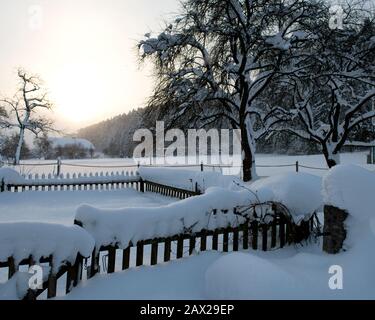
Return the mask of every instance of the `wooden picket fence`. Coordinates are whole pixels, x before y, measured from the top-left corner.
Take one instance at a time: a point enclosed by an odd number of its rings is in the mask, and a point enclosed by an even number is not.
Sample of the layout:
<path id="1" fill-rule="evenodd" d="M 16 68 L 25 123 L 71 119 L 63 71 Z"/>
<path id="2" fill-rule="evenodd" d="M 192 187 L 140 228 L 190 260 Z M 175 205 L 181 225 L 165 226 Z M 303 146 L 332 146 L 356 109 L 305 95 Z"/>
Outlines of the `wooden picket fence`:
<path id="1" fill-rule="evenodd" d="M 121 270 L 129 269 L 132 265 L 139 266 L 146 264 L 154 265 L 189 256 L 198 251 L 210 250 L 224 252 L 236 251 L 249 249 L 266 251 L 273 250 L 307 239 L 314 227 L 314 216 L 298 225 L 295 224 L 281 212 L 275 214 L 272 221 L 268 223 L 255 220 L 250 220 L 236 227 L 221 228 L 211 231 L 205 230 L 195 233 L 186 233 L 164 238 L 156 238 L 143 240 L 134 244 L 130 243 L 128 247 L 124 249 L 114 245 L 109 246 L 95 245 L 100 250 L 94 250 L 91 257 L 85 258 L 78 254 L 74 264 L 65 264 L 61 266 L 56 274 L 50 272 L 48 278 L 41 289 L 35 290 L 30 289 L 24 299 L 34 300 L 47 289 L 47 298 L 54 298 L 57 293 L 57 281 L 66 274 L 66 279 L 63 290 L 67 294 L 84 279 L 89 279 L 99 272 L 112 273 L 116 271 L 116 265 L 120 266 Z M 8 280 L 22 267 L 27 268 L 35 264 L 53 266 L 53 256 L 34 261 L 32 255 L 15 265 L 13 257 L 9 257 L 7 261 L 0 262 L 0 268 L 8 268 Z M 131 249 L 136 250 L 135 261 L 132 261 Z M 82 222 L 74 221 L 77 225 L 82 226 Z M 147 256 L 149 261 L 144 261 Z M 145 255 L 145 251 L 151 253 Z M 103 255 L 106 259 L 104 264 Z"/>
<path id="2" fill-rule="evenodd" d="M 56 177 L 51 175 L 45 176 L 34 175 L 24 176 L 24 180 L 17 183 L 4 183 L 4 181 L 0 181 L 0 192 L 14 192 L 37 191 L 66 191 L 89 190 L 110 190 L 126 188 L 132 188 L 140 190 L 140 176 L 131 172 L 114 172 L 105 175 L 101 173 L 94 174 L 90 173 L 89 175 L 85 174 L 61 175 Z"/>
<path id="3" fill-rule="evenodd" d="M 177 198 L 182 199 L 188 198 L 193 196 L 200 195 L 201 193 L 197 187 L 196 187 L 194 191 L 165 185 L 141 179 L 140 182 L 140 187 L 139 191 L 144 192 L 151 192 L 158 193 L 165 196 Z"/>
<path id="4" fill-rule="evenodd" d="M 26 300 L 35 300 L 47 289 L 47 299 L 52 298 L 56 296 L 57 288 L 57 282 L 62 276 L 66 274 L 65 293 L 68 294 L 73 286 L 77 286 L 82 279 L 82 265 L 84 258 L 78 253 L 74 264 L 66 263 L 58 268 L 58 273 L 52 273 L 52 267 L 54 263 L 52 255 L 48 257 L 44 257 L 38 260 L 40 261 L 35 261 L 31 255 L 28 258 L 24 259 L 17 264 L 16 265 L 13 257 L 9 257 L 6 261 L 0 261 L 0 270 L 4 268 L 8 269 L 8 276 L 7 274 L 8 281 L 17 272 L 23 269 L 29 270 L 30 266 L 37 265 L 43 267 L 49 267 L 49 272 L 48 279 L 42 283 L 42 288 L 34 290 L 29 289 L 26 296 L 23 298 Z"/>
<path id="5" fill-rule="evenodd" d="M 8 184 L 0 181 L 0 192 L 15 192 L 38 191 L 75 191 L 98 190 L 114 190 L 118 189 L 131 188 L 141 192 L 153 192 L 161 194 L 165 196 L 182 199 L 201 194 L 197 187 L 193 190 L 188 190 L 165 185 L 141 179 L 140 175 L 126 172 L 119 173 L 117 172 L 106 175 L 100 174 L 93 175 L 93 174 L 76 175 L 70 176 L 69 174 L 56 177 L 49 175 L 47 177 L 43 175 L 40 177 L 37 175 L 25 177 L 26 178 L 23 182 Z"/>

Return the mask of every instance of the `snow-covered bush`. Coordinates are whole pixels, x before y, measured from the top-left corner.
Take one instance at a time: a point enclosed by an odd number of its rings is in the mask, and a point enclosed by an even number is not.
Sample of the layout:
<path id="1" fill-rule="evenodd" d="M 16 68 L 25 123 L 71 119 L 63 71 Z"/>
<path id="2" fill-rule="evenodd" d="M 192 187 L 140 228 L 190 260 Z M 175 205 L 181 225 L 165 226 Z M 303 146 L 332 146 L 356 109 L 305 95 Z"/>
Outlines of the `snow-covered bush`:
<path id="1" fill-rule="evenodd" d="M 12 169 L 8 168 L 0 168 L 0 185 L 3 181 L 6 184 L 15 184 L 24 182 L 25 180 L 18 172 Z"/>
<path id="2" fill-rule="evenodd" d="M 281 203 L 287 207 L 297 223 L 301 218 L 307 218 L 316 211 L 322 209 L 323 204 L 323 200 L 321 191 L 322 187 L 322 178 L 308 173 L 285 173 L 258 180 L 249 185 L 245 184 L 237 178 L 233 176 L 226 176 L 216 172 L 204 172 L 187 170 L 164 168 L 150 168 L 140 167 L 139 172 L 142 179 L 154 182 L 191 190 L 195 189 L 195 183 L 198 183 L 198 187 L 203 191 L 207 188 L 215 186 L 226 188 L 233 191 L 239 191 L 249 189 L 248 193 L 255 192 L 255 193 L 262 192 L 267 189 L 268 196 L 267 201 L 272 201 Z"/>
<path id="3" fill-rule="evenodd" d="M 280 202 L 288 207 L 290 213 L 297 224 L 303 219 L 308 217 L 322 206 L 321 193 L 321 178 L 306 174 L 285 174 L 277 177 L 262 180 L 247 187 L 243 185 L 227 185 L 227 188 L 214 187 L 208 188 L 203 195 L 193 197 L 161 207 L 149 208 L 99 209 L 86 205 L 81 206 L 76 213 L 76 220 L 81 222 L 84 228 L 94 236 L 97 245 L 117 244 L 125 249 L 131 241 L 134 244 L 140 240 L 151 239 L 157 237 L 166 237 L 189 232 L 198 232 L 204 229 L 209 230 L 238 225 L 244 222 L 244 218 L 233 213 L 233 208 L 243 206 L 250 206 L 258 203 L 273 202 Z M 176 176 L 186 178 L 188 174 L 184 171 L 176 170 L 142 169 L 141 174 L 145 178 L 160 182 L 160 179 L 171 179 Z M 216 176 L 218 182 L 223 176 Z M 216 208 L 216 215 L 212 214 Z M 148 177 L 145 173 L 149 173 Z"/>
<path id="4" fill-rule="evenodd" d="M 375 243 L 375 214 L 374 210 L 375 206 L 375 172 L 353 165 L 339 165 L 330 170 L 323 180 L 323 194 L 325 204 L 333 206 L 341 209 L 347 211 L 349 215 L 345 222 L 347 232 L 347 236 L 344 243 L 344 249 L 353 250 L 354 248 L 364 246 L 363 250 L 370 251 Z"/>
<path id="5" fill-rule="evenodd" d="M 357 219 L 367 220 L 375 217 L 375 172 L 363 168 L 355 165 L 339 165 L 330 170 L 323 180 L 323 192 L 325 204 L 334 206 L 346 210 Z"/>
<path id="6" fill-rule="evenodd" d="M 258 180 L 251 184 L 251 189 L 255 191 L 266 188 L 271 190 L 273 195 L 272 201 L 279 202 L 286 206 L 293 216 L 295 221 L 297 222 L 302 219 L 307 219 L 315 212 L 322 209 L 323 203 L 323 199 L 321 190 L 322 186 L 322 178 L 308 173 L 285 173 Z"/>
<path id="7" fill-rule="evenodd" d="M 217 187 L 208 189 L 205 194 L 183 200 L 164 206 L 156 207 L 113 209 L 99 209 L 86 205 L 78 207 L 75 219 L 82 222 L 83 226 L 88 232 L 94 236 L 97 245 L 102 245 L 117 244 L 121 247 L 126 248 L 131 241 L 134 244 L 140 240 L 151 239 L 157 237 L 166 237 L 189 232 L 198 232 L 204 229 L 211 230 L 218 228 L 232 226 L 236 226 L 245 220 L 232 212 L 235 206 L 243 206 L 262 201 L 266 201 L 273 196 L 266 189 L 259 191 L 257 195 L 253 194 L 246 190 L 240 191 L 233 191 L 226 189 Z M 213 215 L 213 209 L 218 209 L 217 213 Z M 220 211 L 227 210 L 226 214 Z"/>
<path id="8" fill-rule="evenodd" d="M 16 264 L 31 255 L 36 262 L 41 258 L 53 255 L 53 267 L 58 270 L 62 263 L 67 262 L 74 263 L 78 253 L 85 257 L 89 257 L 94 247 L 94 240 L 90 234 L 85 230 L 77 226 L 67 226 L 56 224 L 29 222 L 9 222 L 5 223 L 0 223 L 0 261 L 7 261 L 8 257 L 13 257 Z"/>

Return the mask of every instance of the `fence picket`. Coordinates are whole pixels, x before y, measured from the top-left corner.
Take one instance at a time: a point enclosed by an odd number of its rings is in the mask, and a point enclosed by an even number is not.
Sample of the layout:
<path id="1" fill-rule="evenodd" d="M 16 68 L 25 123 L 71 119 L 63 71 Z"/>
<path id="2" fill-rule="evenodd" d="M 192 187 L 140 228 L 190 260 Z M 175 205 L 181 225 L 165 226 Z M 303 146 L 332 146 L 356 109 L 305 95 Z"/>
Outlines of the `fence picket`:
<path id="1" fill-rule="evenodd" d="M 116 252 L 116 247 L 112 246 L 111 245 L 108 249 L 108 265 L 107 267 L 108 273 L 113 273 L 115 272 L 115 268 Z"/>
<path id="2" fill-rule="evenodd" d="M 258 223 L 257 221 L 253 221 L 251 224 L 252 238 L 252 248 L 253 250 L 257 250 L 258 248 Z"/>
<path id="3" fill-rule="evenodd" d="M 137 243 L 136 260 L 136 266 L 140 266 L 143 265 L 144 246 L 144 243 L 141 241 Z"/>
<path id="4" fill-rule="evenodd" d="M 171 240 L 172 239 L 168 238 L 165 240 L 164 253 L 164 260 L 165 262 L 170 261 L 171 249 Z"/>
<path id="5" fill-rule="evenodd" d="M 191 237 L 190 235 L 189 242 L 189 255 L 192 255 L 195 249 L 196 241 L 196 237 L 192 235 Z"/>
<path id="6" fill-rule="evenodd" d="M 130 246 L 127 247 L 127 248 L 123 250 L 122 265 L 122 270 L 128 269 L 130 265 Z"/>
<path id="7" fill-rule="evenodd" d="M 183 236 L 180 236 L 177 241 L 177 249 L 176 258 L 179 259 L 183 257 L 184 240 Z"/>
<path id="8" fill-rule="evenodd" d="M 151 246 L 151 259 L 150 263 L 151 265 L 155 265 L 157 264 L 158 250 L 158 242 L 156 241 L 154 241 Z"/>

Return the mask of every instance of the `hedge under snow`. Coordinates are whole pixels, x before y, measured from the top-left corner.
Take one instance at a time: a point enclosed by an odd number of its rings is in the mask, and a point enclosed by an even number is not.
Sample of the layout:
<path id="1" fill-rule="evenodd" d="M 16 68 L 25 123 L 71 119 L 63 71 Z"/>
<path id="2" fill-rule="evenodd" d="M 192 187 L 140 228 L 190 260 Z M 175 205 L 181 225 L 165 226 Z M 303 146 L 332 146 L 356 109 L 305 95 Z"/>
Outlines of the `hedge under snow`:
<path id="1" fill-rule="evenodd" d="M 263 179 L 259 179 L 250 185 L 253 190 L 258 190 L 266 188 L 270 190 L 273 194 L 272 201 L 279 202 L 285 205 L 293 216 L 295 221 L 298 222 L 306 217 L 308 217 L 314 212 L 322 210 L 323 204 L 323 198 L 321 190 L 322 188 L 322 179 L 321 177 L 306 173 L 285 173 Z"/>
<path id="2" fill-rule="evenodd" d="M 152 239 L 156 237 L 166 237 L 188 232 L 198 232 L 204 229 L 211 230 L 224 227 L 235 226 L 243 222 L 242 218 L 233 213 L 233 207 L 240 205 L 247 205 L 259 201 L 256 197 L 247 191 L 231 191 L 227 189 L 214 187 L 207 190 L 205 194 L 176 202 L 166 206 L 139 208 L 109 209 L 99 209 L 86 205 L 78 207 L 75 219 L 82 222 L 83 226 L 88 232 L 94 236 L 97 245 L 105 245 L 116 244 L 125 249 L 131 241 L 134 244 L 141 240 Z M 267 200 L 270 196 L 266 191 L 258 193 L 258 199 Z M 228 210 L 225 214 L 220 211 L 213 215 L 212 210 L 219 208 L 223 210 Z"/>
<path id="3" fill-rule="evenodd" d="M 339 165 L 330 170 L 323 180 L 323 192 L 325 204 L 327 204 L 346 210 L 353 216 L 358 219 L 366 220 L 370 218 L 375 218 L 375 214 L 374 210 L 375 206 L 375 172 L 363 168 L 355 165 Z"/>
<path id="4" fill-rule="evenodd" d="M 9 222 L 5 223 L 0 223 L 0 261 L 6 262 L 9 257 L 14 257 L 16 264 L 31 255 L 37 262 L 42 256 L 46 258 L 53 254 L 53 264 L 57 269 L 63 262 L 69 262 L 74 263 L 78 253 L 85 257 L 89 257 L 91 254 L 95 245 L 92 236 L 85 230 L 77 226 L 66 226 L 57 224 L 26 222 Z"/>
<path id="5" fill-rule="evenodd" d="M 321 179 L 308 174 L 293 174 L 282 174 L 278 177 L 264 179 L 249 186 L 241 185 L 235 185 L 237 190 L 226 188 L 216 187 L 208 188 L 203 195 L 193 197 L 164 206 L 151 208 L 100 209 L 85 205 L 78 208 L 76 214 L 76 220 L 80 221 L 88 232 L 94 236 L 97 245 L 104 245 L 117 244 L 125 249 L 131 241 L 134 245 L 137 241 L 162 237 L 166 237 L 189 232 L 198 232 L 204 229 L 209 230 L 239 225 L 243 222 L 243 218 L 233 213 L 233 208 L 271 201 L 281 202 L 289 208 L 290 212 L 296 223 L 311 215 L 322 206 L 321 187 Z M 216 208 L 216 215 L 212 214 Z"/>

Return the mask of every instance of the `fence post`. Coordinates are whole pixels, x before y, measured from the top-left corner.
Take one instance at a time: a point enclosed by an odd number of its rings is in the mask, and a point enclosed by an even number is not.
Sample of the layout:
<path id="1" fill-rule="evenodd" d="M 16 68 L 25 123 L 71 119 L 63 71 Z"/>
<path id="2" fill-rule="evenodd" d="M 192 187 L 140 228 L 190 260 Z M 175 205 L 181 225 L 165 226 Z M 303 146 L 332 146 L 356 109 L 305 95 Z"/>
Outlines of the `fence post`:
<path id="1" fill-rule="evenodd" d="M 61 170 L 61 159 L 59 156 L 57 159 L 57 176 L 60 176 Z"/>
<path id="2" fill-rule="evenodd" d="M 299 170 L 299 163 L 300 162 L 296 161 L 296 171 L 298 174 Z"/>
<path id="3" fill-rule="evenodd" d="M 141 178 L 139 182 L 140 189 L 141 190 L 139 191 L 144 193 L 145 192 L 144 183 L 143 179 Z"/>
<path id="4" fill-rule="evenodd" d="M 329 205 L 325 205 L 324 210 L 324 219 L 323 242 L 323 251 L 324 251 L 330 254 L 335 254 L 341 251 L 345 240 L 347 235 L 347 232 L 345 226 L 345 221 L 349 215 L 347 211 Z"/>

